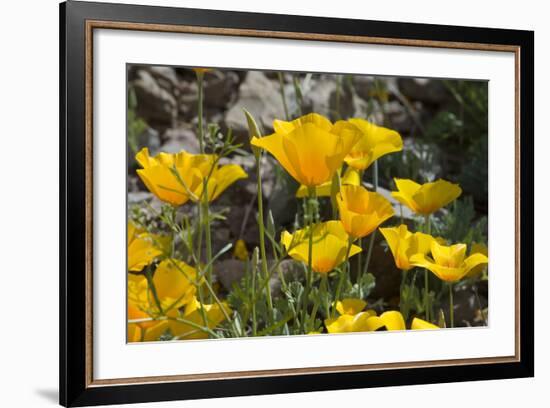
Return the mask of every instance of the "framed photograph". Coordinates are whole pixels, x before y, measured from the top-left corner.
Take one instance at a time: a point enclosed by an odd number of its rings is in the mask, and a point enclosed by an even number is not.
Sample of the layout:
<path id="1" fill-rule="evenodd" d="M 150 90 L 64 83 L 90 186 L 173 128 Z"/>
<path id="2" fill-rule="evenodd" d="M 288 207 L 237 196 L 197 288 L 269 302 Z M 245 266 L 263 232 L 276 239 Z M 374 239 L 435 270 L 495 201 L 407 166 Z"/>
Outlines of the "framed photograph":
<path id="1" fill-rule="evenodd" d="M 525 31 L 68 1 L 60 6 L 61 249 L 60 258 L 60 404 L 78 406 L 524 377 L 534 376 L 533 156 L 534 32 Z"/>

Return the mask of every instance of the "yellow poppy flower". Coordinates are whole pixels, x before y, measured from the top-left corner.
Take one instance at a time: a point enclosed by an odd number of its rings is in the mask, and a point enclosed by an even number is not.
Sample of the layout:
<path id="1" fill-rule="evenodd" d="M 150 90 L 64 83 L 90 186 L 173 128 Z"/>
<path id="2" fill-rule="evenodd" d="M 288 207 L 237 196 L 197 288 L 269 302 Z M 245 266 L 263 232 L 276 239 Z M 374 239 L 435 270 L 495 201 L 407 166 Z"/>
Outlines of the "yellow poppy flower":
<path id="1" fill-rule="evenodd" d="M 351 167 L 348 167 L 345 172 L 341 179 L 341 185 L 350 185 L 359 186 L 361 182 L 359 172 Z M 315 192 L 317 197 L 330 197 L 332 192 L 332 180 L 315 187 Z M 298 189 L 296 193 L 296 198 L 303 198 L 308 197 L 308 187 L 302 184 Z"/>
<path id="2" fill-rule="evenodd" d="M 187 304 L 183 312 L 173 308 L 167 315 L 173 319 L 168 320 L 168 326 L 173 336 L 183 339 L 201 339 L 208 338 L 208 333 L 197 328 L 183 321 L 173 320 L 180 318 L 193 323 L 213 329 L 225 320 L 224 310 L 227 314 L 231 314 L 231 310 L 227 303 L 222 302 L 223 311 L 218 303 L 210 304 L 201 304 L 195 297 L 191 302 Z M 203 315 L 202 308 L 206 317 L 206 326 L 204 323 Z"/>
<path id="3" fill-rule="evenodd" d="M 312 269 L 319 273 L 327 273 L 331 271 L 345 260 L 346 253 L 349 239 L 342 225 L 339 221 L 329 221 L 314 226 L 312 230 Z M 297 230 L 293 235 L 284 230 L 280 238 L 282 243 L 292 258 L 308 264 L 309 246 L 309 228 Z M 349 255 L 350 257 L 361 252 L 361 247 L 352 244 Z"/>
<path id="4" fill-rule="evenodd" d="M 412 321 L 411 326 L 411 330 L 422 330 L 439 329 L 439 326 L 433 324 L 419 318 L 415 317 Z"/>
<path id="5" fill-rule="evenodd" d="M 128 256 L 128 271 L 138 272 L 148 265 L 158 256 L 162 255 L 162 250 L 156 247 L 154 241 L 154 237 L 150 234 L 141 231 L 136 228 L 130 221 L 127 228 L 128 230 L 128 235 L 127 239 L 128 249 L 127 256 Z"/>
<path id="6" fill-rule="evenodd" d="M 242 261 L 246 261 L 248 258 L 249 254 L 245 241 L 241 239 L 240 239 L 236 241 L 236 242 L 233 254 L 236 258 Z"/>
<path id="7" fill-rule="evenodd" d="M 198 75 L 204 75 L 204 74 L 213 70 L 212 68 L 204 68 L 196 67 L 191 69 Z"/>
<path id="8" fill-rule="evenodd" d="M 127 328 L 127 341 L 131 342 L 148 341 L 155 341 L 166 330 L 167 326 L 165 320 L 153 320 L 137 323 L 128 323 Z M 128 303 L 128 320 L 151 319 L 152 317 L 147 313 L 137 308 L 130 300 Z"/>
<path id="9" fill-rule="evenodd" d="M 174 206 L 180 206 L 191 200 L 196 201 L 200 200 L 203 190 L 204 184 L 203 180 L 208 177 L 208 201 L 214 201 L 227 188 L 236 181 L 248 177 L 245 171 L 239 165 L 233 164 L 218 166 L 216 162 L 216 155 L 198 154 L 192 154 L 183 150 L 176 154 L 160 153 L 154 157 L 150 157 L 148 148 L 144 148 L 136 154 L 136 159 L 142 167 L 137 173 L 148 189 L 159 199 Z M 174 174 L 174 167 L 177 174 Z"/>
<path id="10" fill-rule="evenodd" d="M 480 253 L 475 253 L 466 258 L 465 256 L 467 248 L 465 244 L 457 244 L 449 246 L 445 246 L 440 244 L 434 239 L 431 244 L 431 254 L 433 259 L 422 254 L 416 254 L 411 257 L 411 263 L 415 266 L 423 267 L 431 271 L 443 281 L 452 282 L 458 281 L 468 274 L 471 270 L 479 265 L 483 265 L 488 263 L 488 257 Z"/>
<path id="11" fill-rule="evenodd" d="M 192 301 L 196 292 L 196 288 L 194 283 L 197 276 L 196 270 L 182 261 L 174 259 L 166 259 L 159 264 L 156 269 L 152 279 L 155 289 L 157 297 L 162 307 L 163 311 L 174 308 L 180 307 Z M 135 311 L 141 311 L 147 313 L 150 317 L 157 318 L 160 313 L 152 292 L 144 275 L 128 274 L 128 296 L 129 310 L 134 309 L 133 315 L 137 315 Z M 142 318 L 145 316 L 142 315 L 136 318 Z"/>
<path id="12" fill-rule="evenodd" d="M 212 330 L 225 320 L 225 316 L 218 303 L 201 305 L 195 297 L 182 311 L 179 309 L 172 309 L 167 313 L 168 319 L 157 321 L 151 326 L 145 329 L 136 328 L 130 328 L 131 324 L 128 325 L 128 341 L 139 341 L 137 335 L 143 335 L 143 341 L 159 341 L 162 335 L 169 333 L 178 340 L 187 340 L 204 339 L 208 338 L 208 333 L 186 322 L 190 322 L 200 326 L 207 327 Z M 230 307 L 224 302 L 221 303 L 226 313 L 231 313 Z M 203 314 L 201 309 L 204 309 L 204 313 L 206 317 L 206 326 L 204 324 Z"/>
<path id="13" fill-rule="evenodd" d="M 387 311 L 378 316 L 374 310 L 368 310 L 363 312 L 361 311 L 355 314 L 343 314 L 337 318 L 330 319 L 326 319 L 325 323 L 328 333 L 364 332 L 375 331 L 391 331 L 406 330 L 406 326 L 405 321 L 402 315 L 399 311 Z M 414 318 L 411 325 L 411 330 L 417 330 L 440 329 L 435 325 L 418 318 Z"/>
<path id="14" fill-rule="evenodd" d="M 395 214 L 392 205 L 381 194 L 374 192 L 370 192 L 362 186 L 352 186 L 348 185 L 341 187 L 340 193 L 336 197 L 341 221 L 346 232 L 354 238 L 361 238 L 366 236 L 375 230 L 382 223 Z"/>
<path id="15" fill-rule="evenodd" d="M 151 293 L 148 289 L 147 280 L 144 275 L 128 273 L 128 291 L 127 312 L 128 320 L 155 319 L 159 317 L 158 309 L 154 304 Z M 148 341 L 152 338 L 146 334 L 150 331 L 155 331 L 158 326 L 163 324 L 163 321 L 153 320 L 134 323 L 128 323 L 127 328 L 127 342 Z"/>
<path id="16" fill-rule="evenodd" d="M 391 193 L 394 198 L 401 203 L 409 208 L 417 214 L 428 215 L 447 205 L 461 195 L 462 191 L 458 184 L 454 184 L 441 179 L 421 185 L 411 180 L 405 179 L 394 179 L 398 190 Z"/>
<path id="17" fill-rule="evenodd" d="M 365 323 L 366 327 L 366 331 L 373 331 L 386 330 L 390 331 L 399 330 L 405 330 L 406 328 L 405 322 L 402 314 L 398 311 L 388 311 L 383 313 L 379 316 L 372 316 L 367 319 Z"/>
<path id="18" fill-rule="evenodd" d="M 367 306 L 367 302 L 361 299 L 348 298 L 341 301 L 336 302 L 336 309 L 340 315 L 348 314 L 349 315 L 354 315 L 360 313 Z"/>
<path id="19" fill-rule="evenodd" d="M 414 267 L 410 262 L 412 256 L 419 253 L 426 254 L 430 251 L 431 243 L 434 238 L 430 235 L 419 232 L 411 233 L 413 232 L 408 231 L 407 225 L 403 224 L 399 226 L 391 228 L 380 228 L 380 231 L 386 240 L 394 258 L 395 262 L 397 268 L 405 271 Z"/>
<path id="20" fill-rule="evenodd" d="M 128 324 L 127 327 L 127 341 L 130 342 L 137 342 L 141 341 L 142 334 L 142 330 L 138 325 L 134 324 Z"/>
<path id="21" fill-rule="evenodd" d="M 176 307 L 187 304 L 192 301 L 196 291 L 196 288 L 194 283 L 197 276 L 196 270 L 182 261 L 175 259 L 166 259 L 159 264 L 156 269 L 152 280 L 158 297 L 162 304 L 169 303 L 171 307 L 174 303 Z"/>
<path id="22" fill-rule="evenodd" d="M 487 246 L 481 243 L 473 243 L 470 250 L 470 255 L 477 253 L 480 253 L 486 256 L 488 256 L 488 250 Z M 466 277 L 471 278 L 472 278 L 480 274 L 485 269 L 486 265 L 487 264 L 481 264 L 471 269 L 466 275 Z"/>
<path id="23" fill-rule="evenodd" d="M 217 199 L 227 188 L 238 180 L 248 178 L 247 174 L 241 166 L 236 164 L 228 164 L 223 166 L 215 166 L 207 184 L 208 196 L 208 201 L 211 202 Z M 203 193 L 203 183 L 194 192 L 197 197 L 201 197 Z"/>
<path id="24" fill-rule="evenodd" d="M 401 137 L 398 132 L 384 127 L 378 126 L 363 119 L 358 118 L 348 119 L 348 122 L 356 126 L 361 131 L 361 138 L 353 147 L 345 159 L 346 163 L 350 166 L 359 170 L 363 170 L 367 168 L 376 160 L 384 155 L 402 150 L 403 144 Z"/>
<path id="25" fill-rule="evenodd" d="M 330 181 L 335 172 L 341 167 L 345 157 L 360 138 L 360 134 L 355 126 L 345 123 L 338 126 L 334 125 L 326 118 L 316 113 L 312 113 L 301 117 L 291 122 L 277 120 L 273 122 L 275 133 L 262 138 L 252 137 L 251 145 L 265 149 L 272 154 L 292 177 L 302 184 L 308 187 L 314 187 Z"/>
<path id="26" fill-rule="evenodd" d="M 328 333 L 338 333 L 361 332 L 368 331 L 367 320 L 376 315 L 375 311 L 369 310 L 352 315 L 353 314 L 343 314 L 336 318 L 330 318 L 325 320 L 325 324 Z"/>

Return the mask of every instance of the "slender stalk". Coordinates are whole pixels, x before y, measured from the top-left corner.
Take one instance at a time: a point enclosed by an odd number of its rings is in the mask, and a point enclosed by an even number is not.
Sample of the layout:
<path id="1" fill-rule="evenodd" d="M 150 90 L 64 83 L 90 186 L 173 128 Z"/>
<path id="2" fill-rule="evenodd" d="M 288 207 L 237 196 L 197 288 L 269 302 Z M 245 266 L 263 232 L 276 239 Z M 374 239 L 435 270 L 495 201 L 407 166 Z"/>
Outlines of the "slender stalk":
<path id="1" fill-rule="evenodd" d="M 309 236 L 308 239 L 308 259 L 307 268 L 306 283 L 303 296 L 303 310 L 302 312 L 303 316 L 304 334 L 307 329 L 307 310 L 309 294 L 311 286 L 313 273 L 312 264 L 313 240 L 313 220 L 312 201 L 315 197 L 315 187 L 308 187 L 308 198 L 306 208 L 307 213 L 308 231 Z"/>
<path id="2" fill-rule="evenodd" d="M 252 288 L 252 298 L 253 300 L 251 305 L 252 313 L 252 336 L 256 336 L 257 332 L 257 328 L 256 305 L 256 281 L 255 276 L 256 278 L 257 264 L 257 249 L 255 249 L 255 252 L 252 257 L 252 266 L 251 264 L 252 272 L 252 280 L 251 284 Z"/>
<path id="3" fill-rule="evenodd" d="M 362 263 L 363 251 L 362 251 L 358 253 L 356 258 L 357 262 L 356 276 L 358 280 L 357 281 L 358 283 L 362 272 L 361 273 Z M 359 185 L 362 185 L 364 174 L 364 170 L 359 170 Z M 362 238 L 359 238 L 357 245 L 362 249 L 363 249 L 363 242 Z M 348 272 L 351 280 L 351 265 L 348 269 Z"/>
<path id="4" fill-rule="evenodd" d="M 283 74 L 280 72 L 278 72 L 278 76 L 280 87 L 280 92 L 285 116 L 285 120 L 288 121 L 290 120 L 289 111 L 288 113 L 288 108 L 284 91 L 284 85 Z"/>
<path id="5" fill-rule="evenodd" d="M 315 322 L 315 319 L 320 302 L 320 300 L 323 294 L 326 293 L 327 281 L 326 283 L 327 275 L 328 274 L 322 274 L 321 278 L 321 282 L 319 288 L 319 296 L 315 299 L 314 303 L 310 317 L 310 322 Z"/>
<path id="6" fill-rule="evenodd" d="M 297 110 L 299 116 L 302 116 L 302 98 L 300 86 L 298 78 L 296 75 L 293 75 L 293 82 L 295 93 L 296 100 Z"/>
<path id="7" fill-rule="evenodd" d="M 375 161 L 373 164 L 373 190 L 376 192 L 378 188 L 379 177 L 378 175 L 379 171 L 378 166 L 378 161 Z"/>
<path id="8" fill-rule="evenodd" d="M 332 179 L 331 185 L 330 198 L 332 210 L 332 215 L 333 219 L 338 219 L 338 215 L 337 194 L 339 193 L 341 186 L 341 181 L 339 171 L 336 171 Z"/>
<path id="9" fill-rule="evenodd" d="M 405 320 L 407 320 L 408 316 L 408 300 L 410 296 L 410 293 L 407 294 L 407 299 L 404 299 L 403 292 L 404 294 L 404 289 L 406 286 L 406 271 L 402 269 L 402 276 L 400 288 L 400 310 Z"/>
<path id="10" fill-rule="evenodd" d="M 340 299 L 341 292 L 347 269 L 349 269 L 349 256 L 351 248 L 353 244 L 353 238 L 349 237 L 348 240 L 348 244 L 346 252 L 345 260 L 343 264 L 345 268 L 341 271 L 340 275 L 335 294 L 334 302 L 334 306 L 332 312 L 332 316 L 335 317 L 336 313 L 336 304 Z"/>
<path id="11" fill-rule="evenodd" d="M 197 250 L 199 263 L 201 260 L 203 225 L 203 221 L 206 225 L 205 229 L 208 263 L 211 258 L 211 244 L 209 219 L 208 194 L 203 191 L 203 193 L 206 198 L 206 203 L 198 206 L 199 223 L 198 224 L 198 236 L 197 240 L 198 246 Z M 205 154 L 204 137 L 203 114 L 204 84 L 204 73 L 196 70 L 196 74 L 198 86 L 198 100 L 197 104 L 198 120 L 199 149 L 201 154 Z M 211 266 L 207 271 L 207 279 L 211 287 L 212 280 Z M 199 285 L 198 291 L 202 298 L 202 289 Z M 211 296 L 208 294 L 209 301 L 211 304 Z M 206 180 L 204 183 L 206 190 Z"/>
<path id="12" fill-rule="evenodd" d="M 488 324 L 487 319 L 487 317 L 483 311 L 479 295 L 477 286 L 475 283 L 473 286 L 475 298 L 481 315 L 483 319 L 485 325 L 487 325 Z"/>
<path id="13" fill-rule="evenodd" d="M 328 279 L 328 274 L 324 274 L 322 277 L 323 281 L 320 283 L 324 284 L 324 292 L 322 292 L 324 296 L 323 296 L 325 301 L 326 301 L 324 305 L 325 307 L 325 316 L 328 318 L 330 315 L 330 305 L 328 293 L 331 293 L 331 290 L 330 285 Z"/>
<path id="14" fill-rule="evenodd" d="M 203 82 L 204 75 L 201 71 L 196 73 L 198 85 L 198 125 L 199 141 L 200 153 L 203 155 L 205 151 L 204 146 L 204 139 L 203 116 L 203 108 L 204 80 Z"/>
<path id="15" fill-rule="evenodd" d="M 425 284 L 424 293 L 424 298 L 425 316 L 427 321 L 430 321 L 431 314 L 429 296 L 429 280 L 428 271 L 426 268 L 424 271 L 424 286 Z M 428 234 L 431 234 L 431 227 L 430 216 L 429 214 L 425 216 L 425 223 L 426 229 Z"/>
<path id="16" fill-rule="evenodd" d="M 451 281 L 449 284 L 449 305 L 450 325 L 452 329 L 454 326 L 454 312 L 453 293 L 453 285 Z"/>
<path id="17" fill-rule="evenodd" d="M 153 275 L 149 267 L 146 270 L 146 277 L 148 285 L 153 296 L 153 298 L 158 309 L 161 315 L 162 313 L 163 315 L 163 309 L 155 287 L 153 279 Z"/>
<path id="18" fill-rule="evenodd" d="M 255 155 L 256 159 L 257 192 L 258 212 L 258 221 L 260 245 L 260 252 L 262 272 L 266 283 L 265 288 L 267 301 L 267 305 L 269 310 L 269 316 L 272 316 L 273 307 L 270 283 L 270 277 L 267 264 L 267 258 L 265 244 L 265 230 L 263 206 L 262 180 L 261 175 L 261 171 L 260 154 Z"/>
<path id="19" fill-rule="evenodd" d="M 370 236 L 369 245 L 366 259 L 363 270 L 363 274 L 367 274 L 369 266 L 375 241 L 376 233 L 375 229 Z M 378 188 L 378 161 L 373 162 L 373 190 L 376 192 Z M 360 283 L 361 275 L 357 276 L 357 282 Z"/>
<path id="20" fill-rule="evenodd" d="M 178 232 L 176 228 L 171 228 L 171 248 L 170 252 L 172 258 L 175 258 L 176 248 L 175 249 L 176 238 L 178 234 Z M 171 207 L 172 212 L 171 217 L 171 221 L 173 221 L 175 225 L 176 215 L 176 207 Z"/>
<path id="21" fill-rule="evenodd" d="M 206 178 L 203 183 L 204 187 L 203 192 L 203 204 L 202 202 L 205 228 L 205 236 L 207 264 L 206 277 L 209 284 L 212 288 L 213 277 L 212 276 L 212 266 L 211 262 L 212 258 L 212 248 L 211 235 L 210 220 L 208 198 L 207 183 Z M 212 298 L 209 294 L 209 302 L 212 303 Z"/>
<path id="22" fill-rule="evenodd" d="M 341 98 L 341 90 L 342 86 L 341 81 L 342 81 L 342 77 L 343 76 L 339 75 L 336 78 L 336 90 L 335 107 L 336 115 L 337 119 L 341 119 L 341 107 L 340 109 L 341 102 L 340 104 Z"/>

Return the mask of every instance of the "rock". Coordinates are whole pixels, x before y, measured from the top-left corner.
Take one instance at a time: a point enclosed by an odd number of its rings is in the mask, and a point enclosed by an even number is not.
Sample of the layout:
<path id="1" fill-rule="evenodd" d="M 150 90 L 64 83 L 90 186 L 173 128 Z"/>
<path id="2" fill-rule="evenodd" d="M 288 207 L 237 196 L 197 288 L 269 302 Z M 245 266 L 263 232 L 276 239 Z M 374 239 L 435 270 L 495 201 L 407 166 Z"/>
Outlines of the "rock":
<path id="1" fill-rule="evenodd" d="M 179 81 L 174 68 L 165 66 L 152 66 L 147 69 L 153 76 L 161 87 L 177 95 L 179 88 Z"/>
<path id="2" fill-rule="evenodd" d="M 216 276 L 218 280 L 222 285 L 228 291 L 232 289 L 234 283 L 237 283 L 241 280 L 245 273 L 245 263 L 242 261 L 234 259 L 227 259 L 215 263 L 213 267 L 213 271 Z"/>
<path id="3" fill-rule="evenodd" d="M 398 78 L 398 86 L 401 93 L 411 101 L 418 101 L 432 105 L 440 105 L 450 100 L 451 95 L 441 80 L 436 81 L 423 78 Z"/>
<path id="4" fill-rule="evenodd" d="M 332 117 L 333 113 L 331 110 L 331 97 L 336 89 L 336 82 L 327 77 L 315 82 L 312 86 L 310 91 L 304 96 L 304 102 L 310 107 L 311 111 L 321 114 L 327 117 Z"/>
<path id="5" fill-rule="evenodd" d="M 199 144 L 197 135 L 194 132 L 187 128 L 181 127 L 176 128 L 172 128 L 165 131 L 162 138 L 166 142 L 160 147 L 159 151 L 170 153 L 177 153 L 185 149 L 188 152 L 196 154 L 200 152 Z"/>
<path id="6" fill-rule="evenodd" d="M 138 192 L 129 192 L 128 195 L 128 204 L 136 204 L 143 201 L 151 199 L 153 195 L 147 191 L 140 191 Z"/>
<path id="7" fill-rule="evenodd" d="M 244 277 L 245 271 L 245 262 L 235 259 L 227 259 L 214 264 L 213 271 L 218 280 L 228 292 Z M 284 276 L 287 281 L 293 281 L 303 276 L 303 270 L 297 262 L 285 258 L 279 265 Z M 281 293 L 281 282 L 277 270 L 274 270 L 269 280 L 269 284 L 272 296 L 279 296 Z M 275 263 L 275 260 L 268 260 L 268 270 L 272 269 Z M 261 266 L 259 262 L 255 273 L 261 274 Z"/>
<path id="8" fill-rule="evenodd" d="M 137 78 L 132 84 L 134 88 L 137 100 L 137 110 L 138 116 L 142 117 L 150 126 L 169 127 L 174 124 L 177 114 L 177 105 L 175 97 L 167 90 L 161 87 L 153 75 L 148 71 L 144 69 L 140 69 L 137 73 Z"/>
<path id="9" fill-rule="evenodd" d="M 297 182 L 286 172 L 282 172 L 278 178 L 274 186 L 273 191 L 268 201 L 268 208 L 273 214 L 275 225 L 282 226 L 289 226 L 293 223 L 298 210 L 298 205 L 302 204 L 296 199 L 295 194 L 299 186 Z"/>
<path id="10" fill-rule="evenodd" d="M 304 276 L 304 269 L 300 263 L 296 261 L 290 259 L 286 259 L 281 261 L 279 267 L 284 277 L 287 282 L 299 280 Z"/>
<path id="11" fill-rule="evenodd" d="M 284 112 L 280 95 L 278 82 L 270 80 L 261 72 L 255 71 L 250 71 L 239 87 L 239 95 L 237 100 L 226 113 L 224 121 L 227 128 L 231 128 L 234 134 L 242 141 L 248 140 L 248 128 L 246 118 L 243 112 L 243 108 L 247 109 L 252 115 L 263 129 L 264 133 L 273 132 L 272 123 L 274 119 L 284 119 Z"/>
<path id="12" fill-rule="evenodd" d="M 481 326 L 486 325 L 484 318 L 486 318 L 486 309 L 488 304 L 486 294 L 483 289 L 483 283 L 486 288 L 486 282 L 481 281 L 473 285 L 481 286 L 478 290 L 478 294 L 476 298 L 475 286 L 469 285 L 456 285 L 453 296 L 454 312 L 454 327 Z M 444 296 L 441 303 L 441 308 L 445 314 L 447 321 L 447 325 L 449 325 L 448 316 L 449 307 L 448 296 Z M 480 306 L 484 310 L 483 314 L 480 310 Z"/>
<path id="13" fill-rule="evenodd" d="M 236 92 L 239 81 L 238 75 L 232 71 L 217 71 L 212 71 L 205 76 L 204 98 L 205 106 L 212 108 L 223 109 L 236 98 Z"/>
<path id="14" fill-rule="evenodd" d="M 159 132 L 153 128 L 147 127 L 144 132 L 138 135 L 135 141 L 135 148 L 139 150 L 144 147 L 148 147 L 151 152 L 155 152 L 159 150 L 160 145 L 160 141 Z M 137 162 L 134 158 L 137 151 L 135 153 L 133 150 L 132 144 L 128 143 L 127 149 L 128 159 L 128 168 L 131 173 L 140 167 Z"/>
<path id="15" fill-rule="evenodd" d="M 219 123 L 223 121 L 223 114 L 228 105 L 233 103 L 237 97 L 237 93 L 239 81 L 239 77 L 235 71 L 220 71 L 216 70 L 207 73 L 204 77 L 204 109 L 205 121 L 210 122 Z M 195 78 L 188 80 L 182 80 L 180 83 L 181 90 L 178 102 L 178 109 L 183 118 L 189 122 L 193 122 L 196 126 L 198 110 L 198 84 Z"/>
<path id="16" fill-rule="evenodd" d="M 391 123 L 391 128 L 397 131 L 402 135 L 409 134 L 416 124 L 411 116 L 400 102 L 394 100 L 387 103 L 385 107 L 385 111 L 390 123 Z"/>

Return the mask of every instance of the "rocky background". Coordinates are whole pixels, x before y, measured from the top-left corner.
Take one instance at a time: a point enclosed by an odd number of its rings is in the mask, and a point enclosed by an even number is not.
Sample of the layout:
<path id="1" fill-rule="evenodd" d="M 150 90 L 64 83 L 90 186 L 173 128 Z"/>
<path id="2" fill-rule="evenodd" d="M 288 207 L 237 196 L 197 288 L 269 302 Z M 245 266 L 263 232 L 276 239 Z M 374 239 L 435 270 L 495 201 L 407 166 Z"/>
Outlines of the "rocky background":
<path id="1" fill-rule="evenodd" d="M 253 156 L 249 155 L 247 122 L 241 109 L 245 108 L 255 117 L 265 134 L 271 133 L 273 119 L 286 119 L 281 96 L 282 88 L 291 117 L 311 112 L 321 113 L 334 121 L 339 118 L 362 117 L 398 131 L 404 140 L 403 152 L 391 154 L 379 159 L 381 193 L 392 201 L 389 191 L 394 188 L 392 177 L 404 177 L 423 182 L 441 177 L 460 184 L 464 191 L 459 204 L 452 206 L 444 216 L 447 232 L 458 240 L 473 234 L 486 240 L 487 230 L 488 175 L 487 170 L 487 96 L 488 86 L 486 82 L 344 75 L 289 73 L 247 71 L 216 69 L 205 74 L 204 101 L 205 124 L 216 124 L 224 135 L 230 128 L 245 150 L 231 157 L 232 162 L 240 164 L 249 174 L 249 178 L 233 185 L 213 205 L 224 217 L 213 230 L 214 251 L 229 243 L 243 238 L 249 250 L 258 245 L 258 231 L 255 219 L 256 182 Z M 197 83 L 194 71 L 186 68 L 133 65 L 128 70 L 128 201 L 130 212 L 143 211 L 143 206 L 136 205 L 146 200 L 154 206 L 161 207 L 136 176 L 135 151 L 148 146 L 153 155 L 161 151 L 174 153 L 183 149 L 198 154 L 197 123 Z M 301 210 L 299 201 L 294 196 L 297 186 L 267 155 L 262 159 L 265 207 L 272 212 L 277 230 L 291 228 L 295 217 Z M 376 277 L 376 288 L 371 296 L 377 301 L 392 304 L 397 301 L 400 276 L 383 242 L 374 248 L 371 271 Z M 466 286 L 457 293 L 456 303 L 462 306 L 456 311 L 456 321 L 469 325 L 481 324 L 479 313 L 487 304 L 487 285 L 485 280 L 473 286 Z M 229 255 L 215 267 L 219 283 L 227 289 L 243 274 L 242 262 Z M 412 225 L 415 221 L 409 211 L 396 205 L 396 212 Z M 468 230 L 468 225 L 475 225 L 475 231 Z M 365 181 L 372 177 L 367 169 Z M 290 262 L 285 266 L 293 273 Z M 184 205 L 183 211 L 192 211 Z"/>

